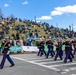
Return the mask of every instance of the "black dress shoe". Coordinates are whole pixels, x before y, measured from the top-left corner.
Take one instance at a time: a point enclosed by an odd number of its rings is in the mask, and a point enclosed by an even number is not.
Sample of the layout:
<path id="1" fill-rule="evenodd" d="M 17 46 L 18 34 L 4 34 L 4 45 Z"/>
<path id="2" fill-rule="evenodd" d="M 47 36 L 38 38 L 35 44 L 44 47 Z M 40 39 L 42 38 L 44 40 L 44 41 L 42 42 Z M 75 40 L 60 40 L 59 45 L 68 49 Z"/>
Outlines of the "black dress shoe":
<path id="1" fill-rule="evenodd" d="M 69 62 L 73 62 L 71 61 L 73 60 L 69 61 Z"/>
<path id="2" fill-rule="evenodd" d="M 12 67 L 16 64 L 12 64 L 11 66 L 8 67 Z"/>
<path id="3" fill-rule="evenodd" d="M 0 69 L 3 69 L 3 67 L 0 67 Z"/>
<path id="4" fill-rule="evenodd" d="M 57 59 L 54 59 L 55 62 Z"/>

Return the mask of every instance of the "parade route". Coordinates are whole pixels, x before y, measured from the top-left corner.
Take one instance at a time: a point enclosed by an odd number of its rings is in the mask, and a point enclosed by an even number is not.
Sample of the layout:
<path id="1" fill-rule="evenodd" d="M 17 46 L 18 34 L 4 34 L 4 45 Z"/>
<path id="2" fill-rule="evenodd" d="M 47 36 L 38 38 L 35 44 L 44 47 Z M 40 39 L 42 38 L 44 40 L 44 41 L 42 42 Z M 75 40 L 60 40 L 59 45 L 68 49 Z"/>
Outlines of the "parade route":
<path id="1" fill-rule="evenodd" d="M 11 56 L 13 59 L 15 63 L 15 66 L 10 68 L 9 66 L 11 65 L 9 63 L 6 59 L 6 63 L 3 69 L 0 70 L 0 74 L 3 75 L 11 75 L 9 74 L 14 75 L 76 75 L 76 60 L 75 62 L 76 58 L 74 58 L 73 62 L 71 62 L 67 61 L 69 62 L 65 64 L 63 61 L 64 60 L 60 60 L 59 57 L 57 61 L 54 61 L 54 58 L 49 57 L 47 60 L 44 56 L 42 57 L 37 56 L 37 54 L 14 54 L 16 55 L 11 55 Z M 1 57 L 3 56 L 0 56 L 0 58 Z M 1 62 L 1 58 L 0 59 Z"/>

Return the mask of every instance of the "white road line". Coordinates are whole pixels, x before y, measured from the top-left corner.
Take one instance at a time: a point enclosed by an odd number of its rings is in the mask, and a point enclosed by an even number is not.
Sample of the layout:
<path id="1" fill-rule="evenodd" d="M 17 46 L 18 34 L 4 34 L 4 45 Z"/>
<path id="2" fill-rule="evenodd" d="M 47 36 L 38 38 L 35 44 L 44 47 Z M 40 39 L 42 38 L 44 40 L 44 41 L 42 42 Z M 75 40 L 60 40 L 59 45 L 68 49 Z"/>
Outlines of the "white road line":
<path id="1" fill-rule="evenodd" d="M 51 59 L 47 58 L 44 58 L 46 59 L 38 60 L 32 60 L 35 61 L 41 61 L 50 60 L 50 62 L 55 60 L 53 59 L 55 58 L 49 58 Z M 58 59 L 60 59 L 59 57 Z"/>
<path id="2" fill-rule="evenodd" d="M 26 58 L 21 58 L 23 59 L 31 61 L 43 61 L 50 60 L 50 62 L 55 60 L 53 59 L 55 58 L 52 58 L 48 57 L 50 58 L 40 57 L 38 58 L 28 58 L 30 59 Z M 16 58 L 20 58 L 21 57 L 11 56 L 12 57 Z M 60 58 L 57 58 L 58 61 Z"/>
<path id="3" fill-rule="evenodd" d="M 68 72 L 66 72 L 61 72 L 61 74 L 64 74 Z"/>
<path id="4" fill-rule="evenodd" d="M 71 67 L 73 68 L 63 69 L 61 70 L 64 71 L 60 73 L 63 74 L 69 72 L 73 70 L 76 70 L 76 67 Z M 76 75 L 76 74 L 69 74 L 72 75 Z"/>
<path id="5" fill-rule="evenodd" d="M 62 62 L 64 61 L 52 61 L 46 62 L 48 61 L 44 62 L 39 62 L 42 64 L 50 64 L 55 63 Z"/>
<path id="6" fill-rule="evenodd" d="M 73 68 L 69 68 L 69 70 L 76 70 L 76 67 L 71 67 Z"/>
<path id="7" fill-rule="evenodd" d="M 45 57 L 40 57 L 42 58 L 30 58 L 28 59 L 27 57 L 27 60 L 36 60 L 45 59 Z"/>
<path id="8" fill-rule="evenodd" d="M 22 58 L 28 60 L 42 60 L 46 58 L 28 58 L 30 59 L 26 58 Z"/>
<path id="9" fill-rule="evenodd" d="M 45 65 L 43 65 L 39 63 L 37 63 L 33 61 L 26 61 L 26 59 L 19 58 L 17 57 L 13 57 L 12 55 L 12 58 L 19 60 L 28 62 L 34 64 L 47 68 L 55 71 L 60 71 L 60 69 L 51 67 L 49 67 Z"/>
<path id="10" fill-rule="evenodd" d="M 55 59 L 51 58 L 53 59 L 49 58 L 47 59 L 45 58 L 37 58 L 39 59 L 35 58 L 33 58 L 29 59 L 31 58 L 28 59 L 17 57 L 10 56 L 13 58 L 18 59 L 24 59 L 28 61 L 42 61 L 50 60 L 50 62 Z M 58 57 L 58 59 L 59 59 L 59 58 Z M 35 60 L 33 60 L 33 59 L 34 59 Z"/>
<path id="11" fill-rule="evenodd" d="M 13 57 L 13 56 L 11 57 L 19 60 L 28 62 L 34 64 L 47 68 L 55 71 L 60 71 L 62 70 L 54 67 L 65 66 L 69 65 L 67 66 L 76 64 L 76 62 L 74 60 L 72 63 L 68 63 L 64 64 L 66 63 L 55 65 L 53 65 L 53 64 L 49 66 L 48 65 L 44 65 L 44 63 L 53 63 L 60 62 L 62 61 L 57 61 L 45 62 L 41 62 L 43 63 L 39 62 L 41 63 L 37 62 L 28 60 L 21 58 L 17 57 Z M 63 69 L 64 72 L 62 74 L 70 71 L 71 70 L 76 70 L 76 67 L 71 67 L 73 68 Z M 45 59 L 48 60 L 50 59 Z M 41 61 L 40 59 L 39 61 Z M 76 75 L 75 73 L 74 75 Z M 52 60 L 52 59 L 51 58 L 51 60 Z M 72 74 L 71 73 L 71 75 L 72 75 Z"/>
<path id="12" fill-rule="evenodd" d="M 28 58 L 30 59 L 26 58 L 22 58 L 22 59 L 31 60 L 39 60 L 43 59 L 41 60 L 45 59 L 45 57 L 41 57 L 41 58 Z M 21 57 L 10 56 L 15 58 L 19 58 Z"/>
<path id="13" fill-rule="evenodd" d="M 12 58 L 23 61 L 25 61 L 27 60 L 22 58 L 10 56 L 12 57 Z"/>
<path id="14" fill-rule="evenodd" d="M 69 65 L 67 66 L 76 64 L 76 62 L 72 62 L 70 63 L 66 63 L 65 65 L 65 63 L 57 65 L 52 65 L 48 67 L 57 67 L 61 66 L 65 66 Z"/>
<path id="15" fill-rule="evenodd" d="M 68 69 L 63 69 L 63 71 L 67 72 L 71 71 Z"/>
<path id="16" fill-rule="evenodd" d="M 60 71 L 60 69 L 52 67 L 48 67 L 47 65 L 42 65 L 41 63 L 37 63 L 33 61 L 27 61 L 27 62 L 38 65 L 49 69 L 56 71 Z"/>
<path id="17" fill-rule="evenodd" d="M 53 61 L 55 60 L 51 61 L 48 62 L 46 61 L 44 62 L 39 62 L 42 64 L 47 64 L 58 63 L 60 62 L 63 63 L 63 60 L 57 61 Z M 68 59 L 67 62 L 69 61 Z"/>
<path id="18" fill-rule="evenodd" d="M 50 61 L 55 59 L 48 59 L 44 58 L 46 59 L 34 60 L 32 60 L 36 62 L 37 61 L 41 61 L 50 60 Z"/>

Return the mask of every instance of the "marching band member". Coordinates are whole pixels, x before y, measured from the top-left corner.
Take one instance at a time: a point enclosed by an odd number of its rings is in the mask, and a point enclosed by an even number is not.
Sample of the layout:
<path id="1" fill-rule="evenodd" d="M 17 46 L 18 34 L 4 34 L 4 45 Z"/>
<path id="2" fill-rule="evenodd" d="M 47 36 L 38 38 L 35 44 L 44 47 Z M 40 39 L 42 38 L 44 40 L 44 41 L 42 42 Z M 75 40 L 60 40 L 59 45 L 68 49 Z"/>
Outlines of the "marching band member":
<path id="1" fill-rule="evenodd" d="M 4 49 L 2 53 L 3 53 L 3 58 L 0 65 L 0 69 L 2 69 L 4 66 L 6 58 L 8 59 L 8 60 L 11 64 L 10 68 L 11 67 L 13 67 L 15 65 L 12 59 L 10 58 L 9 53 L 10 47 L 10 43 L 8 39 L 6 39 L 6 41 L 4 43 Z"/>
<path id="2" fill-rule="evenodd" d="M 56 47 L 56 53 L 54 61 L 55 60 L 56 62 L 58 55 L 59 57 L 62 61 L 62 55 L 63 57 L 62 50 L 62 46 L 60 41 L 58 41 Z"/>
<path id="3" fill-rule="evenodd" d="M 48 58 L 50 52 L 51 54 L 51 56 L 54 57 L 53 48 L 53 44 L 51 39 L 46 41 L 46 45 L 48 46 L 48 51 L 46 55 L 46 58 Z"/>
<path id="4" fill-rule="evenodd" d="M 46 51 L 45 53 L 44 47 L 45 41 L 41 40 L 38 45 L 39 50 L 38 55 L 39 56 L 40 55 L 41 57 L 44 53 L 46 57 Z"/>
<path id="5" fill-rule="evenodd" d="M 69 61 L 72 62 L 71 52 L 72 48 L 70 44 L 70 41 L 68 40 L 66 40 L 65 45 L 65 55 L 64 62 L 67 63 L 67 59 L 71 60 Z"/>

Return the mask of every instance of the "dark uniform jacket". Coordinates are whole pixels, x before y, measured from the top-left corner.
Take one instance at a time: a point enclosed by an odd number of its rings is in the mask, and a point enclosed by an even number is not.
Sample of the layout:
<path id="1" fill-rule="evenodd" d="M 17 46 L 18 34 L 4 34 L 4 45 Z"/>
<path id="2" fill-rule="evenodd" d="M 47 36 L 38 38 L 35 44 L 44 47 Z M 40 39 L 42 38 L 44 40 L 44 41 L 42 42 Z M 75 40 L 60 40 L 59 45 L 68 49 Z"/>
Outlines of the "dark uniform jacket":
<path id="1" fill-rule="evenodd" d="M 53 43 L 49 41 L 46 42 L 46 43 L 48 46 L 48 48 L 52 48 L 53 51 Z"/>
<path id="2" fill-rule="evenodd" d="M 44 44 L 46 44 L 42 41 L 43 42 L 39 42 L 37 46 L 40 50 L 41 49 L 44 48 Z"/>
<path id="3" fill-rule="evenodd" d="M 65 42 L 65 51 L 71 51 L 72 50 L 72 46 L 67 42 Z"/>
<path id="4" fill-rule="evenodd" d="M 10 47 L 10 42 L 4 42 L 4 49 L 2 53 L 7 53 Z"/>

